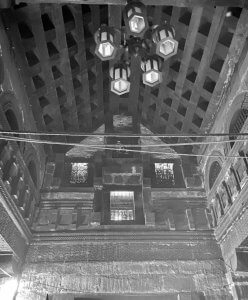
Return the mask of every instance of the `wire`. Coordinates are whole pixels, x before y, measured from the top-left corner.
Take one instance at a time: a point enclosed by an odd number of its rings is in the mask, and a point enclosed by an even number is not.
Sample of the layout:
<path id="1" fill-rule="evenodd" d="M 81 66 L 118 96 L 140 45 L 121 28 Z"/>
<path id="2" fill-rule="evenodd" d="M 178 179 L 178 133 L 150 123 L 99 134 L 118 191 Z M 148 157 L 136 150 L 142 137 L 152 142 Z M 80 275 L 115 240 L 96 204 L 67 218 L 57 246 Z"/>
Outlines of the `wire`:
<path id="1" fill-rule="evenodd" d="M 195 145 L 204 145 L 215 144 L 230 143 L 230 140 L 224 140 L 220 141 L 216 141 L 196 142 L 178 143 L 163 143 L 162 140 L 160 144 L 144 144 L 140 145 L 126 144 L 120 144 L 120 146 L 125 147 L 139 148 L 154 147 L 174 147 L 178 146 Z M 248 141 L 248 137 L 247 139 L 243 138 L 244 139 L 236 139 L 233 141 L 237 142 L 241 142 Z M 116 147 L 119 145 L 115 144 L 108 144 L 105 146 L 112 147 Z M 10 137 L 8 138 L 12 138 L 27 139 L 29 138 Z M 67 141 L 63 144 L 68 145 Z M 72 143 L 78 145 L 81 143 Z M 0 135 L 0 136 L 5 137 L 7 137 L 4 135 Z M 97 145 L 89 145 L 92 146 L 99 146 Z"/>
<path id="2" fill-rule="evenodd" d="M 140 134 L 109 133 L 100 133 L 92 132 L 94 133 L 87 132 L 83 133 L 69 132 L 68 133 L 62 132 L 43 132 L 21 131 L 8 131 L 0 130 L 1 135 L 2 134 L 9 134 L 28 135 L 49 136 L 63 136 L 68 137 L 66 136 L 77 137 L 89 137 L 93 136 L 114 137 L 160 137 L 169 138 L 173 137 L 184 138 L 194 137 L 198 138 L 205 137 L 217 137 L 226 136 L 230 137 L 239 136 L 248 136 L 248 132 L 246 133 L 213 133 L 191 134 L 152 134 L 154 133 L 148 134 L 144 134 L 140 133 Z"/>
<path id="3" fill-rule="evenodd" d="M 125 147 L 139 148 L 154 147 L 173 147 L 177 146 L 196 145 L 203 145 L 229 143 L 230 143 L 230 140 L 223 140 L 221 141 L 214 141 L 198 142 L 178 143 L 164 143 L 163 145 L 162 141 L 160 144 L 142 144 L 138 145 L 128 144 L 120 144 L 120 146 Z M 241 142 L 248 141 L 248 139 L 243 139 L 245 138 L 241 139 L 235 139 L 235 142 Z M 12 137 L 12 136 L 8 138 L 15 139 L 20 139 L 27 140 L 30 138 L 26 138 Z M 115 144 L 108 144 L 105 146 L 110 147 L 115 147 L 115 148 L 119 145 Z M 65 144 L 63 145 L 68 145 L 68 143 L 66 142 L 60 142 Z M 76 143 L 72 143 L 78 145 L 82 145 L 84 144 Z M 100 145 L 96 145 L 92 144 L 88 146 L 98 146 Z M 2 137 L 4 138 L 8 136 L 3 135 Z M 47 142 L 51 143 L 48 141 L 47 141 Z M 118 150 L 120 150 L 119 147 Z M 0 136 L 1 138 L 1 134 Z"/>
<path id="4" fill-rule="evenodd" d="M 29 143 L 46 144 L 52 145 L 57 144 L 55 145 L 72 146 L 85 148 L 84 151 L 89 152 L 91 152 L 96 149 L 97 150 L 107 150 L 120 151 L 120 149 L 116 148 L 112 148 L 101 145 L 99 146 L 86 145 L 78 143 L 69 143 L 53 141 L 42 140 L 38 140 L 25 138 L 12 137 L 0 136 L 0 140 L 21 141 Z M 207 157 L 207 158 L 211 157 L 216 158 L 220 157 L 220 155 L 215 155 L 195 154 L 182 153 L 174 152 L 162 152 L 143 150 L 139 150 L 125 149 L 126 152 L 142 153 L 153 154 L 164 155 L 168 154 L 171 156 L 182 156 L 203 157 Z M 230 155 L 225 157 L 227 158 L 240 158 L 240 156 Z"/>

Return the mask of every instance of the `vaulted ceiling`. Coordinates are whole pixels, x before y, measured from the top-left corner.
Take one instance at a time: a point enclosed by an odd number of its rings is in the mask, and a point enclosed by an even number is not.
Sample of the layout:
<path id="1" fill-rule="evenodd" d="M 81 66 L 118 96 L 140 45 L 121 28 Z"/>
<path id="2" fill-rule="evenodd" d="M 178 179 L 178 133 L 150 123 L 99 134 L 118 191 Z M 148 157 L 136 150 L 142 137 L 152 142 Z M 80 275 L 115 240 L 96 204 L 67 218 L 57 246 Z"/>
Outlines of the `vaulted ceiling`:
<path id="1" fill-rule="evenodd" d="M 114 62 L 102 62 L 94 54 L 95 48 L 94 33 L 102 23 L 121 28 L 123 24 L 121 19 L 123 6 L 119 5 L 53 4 L 18 4 L 3 13 L 6 29 L 13 49 L 14 57 L 27 92 L 37 124 L 38 130 L 53 132 L 92 132 L 103 124 L 111 131 L 112 115 L 123 114 L 132 115 L 134 120 L 142 123 L 153 132 L 174 134 L 195 134 L 208 132 L 220 103 L 228 92 L 232 77 L 239 62 L 245 44 L 246 36 L 242 31 L 247 16 L 241 8 L 232 8 L 232 13 L 226 14 L 231 9 L 224 6 L 173 6 L 151 5 L 147 7 L 150 25 L 166 20 L 174 26 L 179 44 L 178 53 L 163 64 L 163 83 L 153 88 L 144 86 L 141 80 L 140 57 L 131 57 L 131 89 L 129 94 L 118 96 L 109 91 L 109 68 Z M 166 139 L 170 142 L 187 141 L 196 141 L 194 137 L 190 139 L 180 138 Z M 197 152 L 197 147 L 184 147 L 185 152 Z"/>

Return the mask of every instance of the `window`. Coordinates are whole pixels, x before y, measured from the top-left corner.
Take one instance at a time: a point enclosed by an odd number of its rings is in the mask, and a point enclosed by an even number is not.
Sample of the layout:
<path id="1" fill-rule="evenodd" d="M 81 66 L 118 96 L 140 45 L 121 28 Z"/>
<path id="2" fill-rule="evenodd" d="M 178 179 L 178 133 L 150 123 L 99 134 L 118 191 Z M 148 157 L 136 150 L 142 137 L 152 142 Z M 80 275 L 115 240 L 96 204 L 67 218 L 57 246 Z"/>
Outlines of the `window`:
<path id="1" fill-rule="evenodd" d="M 88 163 L 71 163 L 71 171 L 70 182 L 71 184 L 75 184 L 86 183 L 88 179 Z"/>
<path id="2" fill-rule="evenodd" d="M 28 169 L 31 177 L 35 186 L 37 187 L 37 173 L 36 166 L 34 161 L 30 161 L 28 165 Z"/>
<path id="3" fill-rule="evenodd" d="M 172 163 L 155 163 L 155 170 L 156 184 L 163 184 L 165 183 L 169 185 L 175 185 L 174 173 L 173 166 L 174 168 L 174 164 Z"/>
<path id="4" fill-rule="evenodd" d="M 209 188 L 210 190 L 213 186 L 221 170 L 221 167 L 219 163 L 220 162 L 214 161 L 211 165 L 209 173 Z"/>
<path id="5" fill-rule="evenodd" d="M 248 110 L 246 109 L 239 109 L 233 116 L 230 125 L 229 130 L 229 134 L 231 134 L 229 138 L 231 142 L 230 143 L 231 148 L 233 147 L 234 143 L 238 136 L 238 133 L 240 133 L 245 122 L 248 116 Z"/>
<path id="6" fill-rule="evenodd" d="M 132 191 L 111 191 L 110 194 L 110 203 L 111 217 L 111 221 L 123 221 L 134 220 L 134 192 Z"/>

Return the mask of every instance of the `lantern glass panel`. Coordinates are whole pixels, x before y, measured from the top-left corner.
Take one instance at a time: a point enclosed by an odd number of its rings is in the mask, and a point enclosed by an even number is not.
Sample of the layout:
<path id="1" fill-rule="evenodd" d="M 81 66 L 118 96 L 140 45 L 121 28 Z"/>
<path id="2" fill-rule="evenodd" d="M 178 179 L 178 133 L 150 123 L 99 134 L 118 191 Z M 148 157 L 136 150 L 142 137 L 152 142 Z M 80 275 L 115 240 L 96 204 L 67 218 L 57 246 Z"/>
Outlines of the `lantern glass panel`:
<path id="1" fill-rule="evenodd" d="M 169 40 L 164 40 L 166 41 L 161 42 L 159 48 L 159 52 L 165 56 L 169 55 L 169 54 L 173 53 L 175 46 L 174 42 L 173 42 Z"/>
<path id="2" fill-rule="evenodd" d="M 127 14 L 128 18 L 132 15 L 132 9 L 128 10 Z"/>
<path id="3" fill-rule="evenodd" d="M 148 60 L 146 63 L 146 71 L 147 71 L 151 70 L 152 66 L 151 65 L 151 60 Z"/>
<path id="4" fill-rule="evenodd" d="M 120 79 L 116 81 L 113 86 L 114 90 L 115 90 L 120 93 L 122 93 L 128 90 L 129 86 L 128 82 L 122 79 Z"/>
<path id="5" fill-rule="evenodd" d="M 145 22 L 144 18 L 141 16 L 134 15 L 129 22 L 130 31 L 136 33 L 140 33 L 144 30 L 146 25 Z"/>
<path id="6" fill-rule="evenodd" d="M 107 39 L 107 33 L 108 32 L 104 31 L 102 32 L 101 33 L 101 41 L 106 41 Z"/>
<path id="7" fill-rule="evenodd" d="M 113 46 L 110 42 L 105 42 L 107 43 L 100 43 L 98 50 L 98 51 L 104 58 L 112 56 L 114 51 L 114 47 Z"/>
<path id="8" fill-rule="evenodd" d="M 134 8 L 136 12 L 141 14 L 142 12 L 140 7 L 135 6 Z"/>
<path id="9" fill-rule="evenodd" d="M 160 74 L 158 72 L 154 71 L 151 71 L 144 74 L 145 83 L 146 82 L 152 84 L 156 83 L 157 81 L 159 84 L 160 80 Z"/>

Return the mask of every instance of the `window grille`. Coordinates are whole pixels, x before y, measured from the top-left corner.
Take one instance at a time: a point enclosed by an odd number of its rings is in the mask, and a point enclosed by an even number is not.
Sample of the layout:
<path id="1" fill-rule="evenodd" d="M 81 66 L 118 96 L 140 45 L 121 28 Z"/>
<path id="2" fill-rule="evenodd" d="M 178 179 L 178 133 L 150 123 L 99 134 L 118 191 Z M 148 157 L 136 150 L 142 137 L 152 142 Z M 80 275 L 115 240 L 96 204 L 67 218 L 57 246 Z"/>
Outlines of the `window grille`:
<path id="1" fill-rule="evenodd" d="M 134 220 L 134 192 L 132 191 L 111 191 L 110 194 L 110 203 L 111 217 L 111 221 L 123 221 Z"/>
<path id="2" fill-rule="evenodd" d="M 233 147 L 234 143 L 234 142 L 237 138 L 239 133 L 240 133 L 245 122 L 248 116 L 248 110 L 246 109 L 239 109 L 241 110 L 237 111 L 235 115 L 234 115 L 230 125 L 229 132 L 230 134 L 234 134 L 235 135 L 231 135 L 230 137 L 231 143 L 230 141 L 231 148 Z"/>
<path id="3" fill-rule="evenodd" d="M 173 166 L 174 168 L 174 164 L 172 163 L 155 163 L 155 169 L 156 183 L 158 184 L 162 184 L 167 183 L 165 184 L 175 185 L 174 171 Z"/>
<path id="4" fill-rule="evenodd" d="M 88 163 L 71 163 L 71 170 L 70 183 L 73 184 L 86 183 L 88 179 Z"/>

